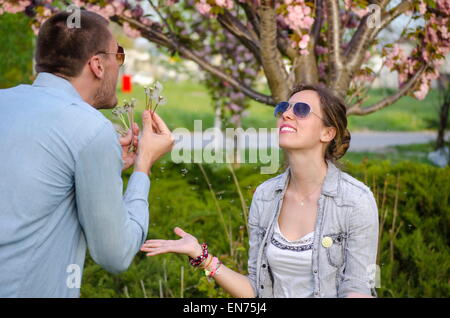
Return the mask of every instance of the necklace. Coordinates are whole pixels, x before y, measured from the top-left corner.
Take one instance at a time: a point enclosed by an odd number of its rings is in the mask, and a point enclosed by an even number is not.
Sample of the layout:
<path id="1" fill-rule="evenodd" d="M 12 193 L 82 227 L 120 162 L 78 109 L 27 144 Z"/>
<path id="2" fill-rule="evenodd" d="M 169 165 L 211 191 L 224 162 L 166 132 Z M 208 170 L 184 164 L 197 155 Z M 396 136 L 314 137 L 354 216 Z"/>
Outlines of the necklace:
<path id="1" fill-rule="evenodd" d="M 313 193 L 323 184 L 321 183 L 320 182 L 319 187 L 316 188 L 311 192 L 307 195 L 306 195 L 304 199 L 300 199 L 300 206 L 304 206 L 304 200 L 305 200 Z"/>

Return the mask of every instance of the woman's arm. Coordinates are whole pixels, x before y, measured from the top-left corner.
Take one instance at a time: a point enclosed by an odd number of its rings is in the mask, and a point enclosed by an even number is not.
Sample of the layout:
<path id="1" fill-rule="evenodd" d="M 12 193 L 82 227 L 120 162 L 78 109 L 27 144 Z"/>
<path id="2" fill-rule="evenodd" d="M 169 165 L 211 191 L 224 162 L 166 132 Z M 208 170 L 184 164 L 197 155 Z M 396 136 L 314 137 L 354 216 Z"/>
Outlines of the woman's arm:
<path id="1" fill-rule="evenodd" d="M 349 216 L 348 233 L 346 248 L 346 259 L 344 276 L 338 292 L 338 296 L 351 298 L 358 297 L 371 297 L 372 291 L 375 285 L 375 274 L 378 239 L 379 224 L 378 217 L 378 211 L 375 199 L 371 191 L 362 195 L 358 202 L 358 206 L 355 207 Z"/>
<path id="2" fill-rule="evenodd" d="M 201 246 L 196 238 L 190 234 L 177 227 L 173 231 L 182 238 L 178 240 L 149 240 L 145 242 L 141 249 L 148 256 L 153 256 L 168 253 L 178 253 L 187 255 L 193 258 L 195 258 L 202 254 L 202 250 Z M 249 278 L 228 268 L 223 263 L 214 277 L 214 278 L 218 284 L 228 292 L 232 296 L 238 298 L 252 298 L 256 296 Z M 207 259 L 202 262 L 200 266 L 204 269 L 207 264 L 209 266 L 208 270 L 212 270 L 212 257 L 210 254 Z"/>
<path id="3" fill-rule="evenodd" d="M 249 213 L 248 225 L 249 231 L 249 243 L 248 276 L 236 272 L 228 268 L 223 263 L 214 278 L 219 285 L 223 288 L 231 295 L 236 298 L 252 298 L 256 297 L 256 281 L 257 261 L 258 251 L 260 246 L 258 221 L 260 212 L 262 211 L 261 200 L 259 199 L 261 195 L 260 187 L 257 187 L 252 200 Z M 140 251 L 147 252 L 147 256 L 152 256 L 171 252 L 184 254 L 189 256 L 195 258 L 202 254 L 202 249 L 196 238 L 177 227 L 173 231 L 182 238 L 178 240 L 148 240 L 142 247 Z M 212 265 L 210 257 L 202 263 L 201 266 Z"/>

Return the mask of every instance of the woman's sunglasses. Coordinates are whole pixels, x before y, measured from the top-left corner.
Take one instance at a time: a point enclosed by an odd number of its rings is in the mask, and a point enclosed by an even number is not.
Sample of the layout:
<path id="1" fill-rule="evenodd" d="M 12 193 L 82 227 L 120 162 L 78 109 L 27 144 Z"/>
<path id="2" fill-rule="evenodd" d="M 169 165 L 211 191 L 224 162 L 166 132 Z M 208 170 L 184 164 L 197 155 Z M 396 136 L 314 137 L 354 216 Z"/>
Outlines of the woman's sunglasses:
<path id="1" fill-rule="evenodd" d="M 320 119 L 323 120 L 322 118 L 313 112 L 311 106 L 306 103 L 301 102 L 293 103 L 285 102 L 281 102 L 276 105 L 274 112 L 274 116 L 278 118 L 292 106 L 293 107 L 293 111 L 296 117 L 303 119 L 307 117 L 311 113 L 315 115 Z"/>
<path id="2" fill-rule="evenodd" d="M 125 59 L 125 55 L 123 47 L 119 46 L 117 52 L 98 52 L 95 54 L 114 54 L 116 55 L 116 59 L 119 66 L 122 66 L 124 63 Z"/>

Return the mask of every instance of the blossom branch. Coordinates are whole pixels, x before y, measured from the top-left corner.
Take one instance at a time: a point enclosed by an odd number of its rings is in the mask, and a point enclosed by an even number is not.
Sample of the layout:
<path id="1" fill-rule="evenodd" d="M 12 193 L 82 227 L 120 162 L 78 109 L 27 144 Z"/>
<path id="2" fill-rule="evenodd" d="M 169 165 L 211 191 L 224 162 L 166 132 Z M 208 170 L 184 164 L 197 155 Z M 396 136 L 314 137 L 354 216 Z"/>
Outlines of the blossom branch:
<path id="1" fill-rule="evenodd" d="M 253 9 L 253 8 L 246 3 L 244 2 L 240 2 L 239 0 L 238 4 L 243 8 L 245 13 L 248 20 L 251 24 L 253 28 L 254 29 L 248 32 L 252 32 L 258 39 L 260 35 L 260 23 L 259 18 L 257 14 Z"/>
<path id="2" fill-rule="evenodd" d="M 206 61 L 197 54 L 180 43 L 176 39 L 167 37 L 162 31 L 156 30 L 135 20 L 122 15 L 110 18 L 111 20 L 117 22 L 122 20 L 127 22 L 132 26 L 139 30 L 145 38 L 162 46 L 166 47 L 171 50 L 177 51 L 181 55 L 199 65 L 203 69 L 229 84 L 249 97 L 257 101 L 265 104 L 274 106 L 276 104 L 272 97 L 258 92 L 249 87 L 235 78 L 229 75 L 224 71 Z"/>
<path id="3" fill-rule="evenodd" d="M 323 0 L 317 0 L 315 8 L 315 20 L 312 29 L 311 34 L 312 38 L 314 41 L 314 43 L 317 43 L 320 35 L 320 31 L 322 27 L 324 18 L 323 4 Z"/>
<path id="4" fill-rule="evenodd" d="M 351 107 L 347 110 L 347 115 L 366 115 L 377 111 L 390 105 L 394 103 L 403 96 L 407 94 L 414 86 L 418 81 L 422 75 L 425 71 L 428 65 L 424 63 L 420 68 L 396 93 L 385 98 L 373 105 L 365 108 L 360 107 L 361 103 L 356 104 Z"/>
<path id="5" fill-rule="evenodd" d="M 250 50 L 254 55 L 260 64 L 262 63 L 260 49 L 259 39 L 250 33 L 247 28 L 243 25 L 241 21 L 235 17 L 229 12 L 225 11 L 224 13 L 219 15 L 218 18 L 219 23 L 227 30 L 240 40 L 240 42 Z"/>
<path id="6" fill-rule="evenodd" d="M 407 11 L 410 7 L 409 1 L 404 1 L 394 8 L 384 15 L 379 26 L 370 28 L 367 23 L 370 13 L 364 16 L 361 20 L 357 30 L 353 36 L 345 53 L 347 67 L 353 72 L 359 68 L 363 62 L 365 53 L 367 49 L 371 44 L 379 32 L 400 15 Z M 387 4 L 387 1 L 380 1 L 379 5 L 382 7 L 382 11 Z"/>

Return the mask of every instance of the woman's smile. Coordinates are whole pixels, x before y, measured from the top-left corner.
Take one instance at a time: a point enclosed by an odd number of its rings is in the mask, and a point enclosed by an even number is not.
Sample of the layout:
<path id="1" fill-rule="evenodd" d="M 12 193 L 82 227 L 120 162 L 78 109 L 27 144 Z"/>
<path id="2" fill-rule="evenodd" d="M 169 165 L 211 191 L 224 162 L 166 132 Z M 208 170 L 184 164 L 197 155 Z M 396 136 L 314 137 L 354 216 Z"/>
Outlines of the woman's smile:
<path id="1" fill-rule="evenodd" d="M 282 124 L 279 129 L 279 133 L 281 134 L 288 133 L 296 133 L 297 131 L 297 130 L 294 126 L 287 124 Z"/>

